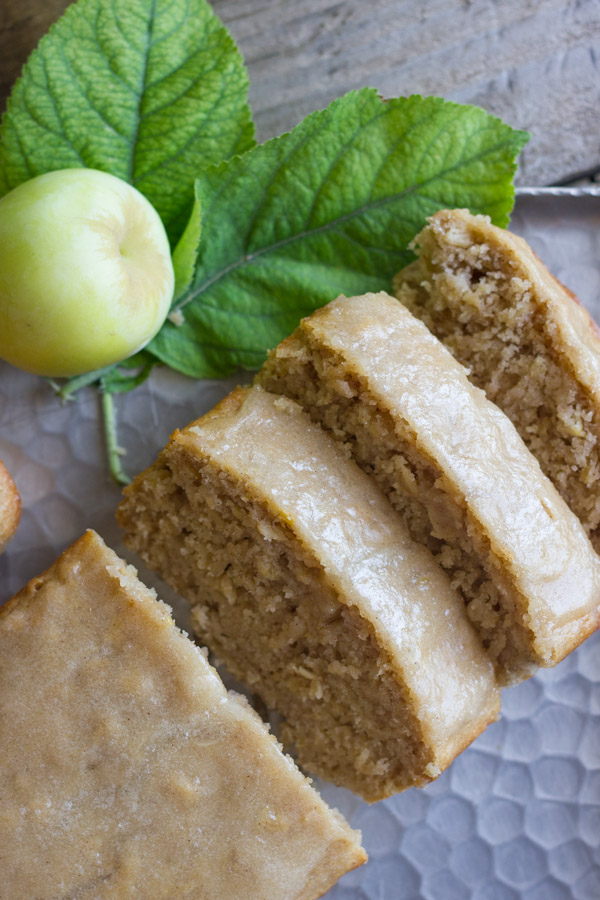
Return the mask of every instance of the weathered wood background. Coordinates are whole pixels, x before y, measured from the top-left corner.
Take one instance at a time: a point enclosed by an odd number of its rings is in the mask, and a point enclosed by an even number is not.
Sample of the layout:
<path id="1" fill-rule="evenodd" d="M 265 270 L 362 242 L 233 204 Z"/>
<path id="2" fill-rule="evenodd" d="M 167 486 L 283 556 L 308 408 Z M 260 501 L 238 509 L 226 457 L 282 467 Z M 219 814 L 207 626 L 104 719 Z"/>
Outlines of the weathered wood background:
<path id="1" fill-rule="evenodd" d="M 521 184 L 549 184 L 600 168 L 600 0 L 362 0 L 214 0 L 213 6 L 231 30 L 245 56 L 251 76 L 251 98 L 261 140 L 290 128 L 303 116 L 349 89 L 371 84 L 386 96 L 419 92 L 477 104 L 532 133 L 532 139 L 522 158 L 519 180 Z M 0 0 L 0 105 L 4 100 L 30 50 L 67 5 L 66 0 Z"/>

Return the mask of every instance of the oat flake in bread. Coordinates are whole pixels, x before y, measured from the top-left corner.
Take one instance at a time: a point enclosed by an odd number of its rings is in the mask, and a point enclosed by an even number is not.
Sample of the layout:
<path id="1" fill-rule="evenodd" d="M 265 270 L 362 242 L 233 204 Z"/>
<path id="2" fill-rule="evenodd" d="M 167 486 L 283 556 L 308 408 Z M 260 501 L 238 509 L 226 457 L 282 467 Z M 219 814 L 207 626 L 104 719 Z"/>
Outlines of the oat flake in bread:
<path id="1" fill-rule="evenodd" d="M 505 684 L 530 675 L 537 665 L 549 666 L 558 662 L 598 626 L 600 618 L 600 562 L 582 528 L 523 443 L 509 419 L 468 380 L 465 369 L 408 309 L 385 293 L 336 300 L 304 320 L 294 334 L 273 351 L 257 380 L 267 389 L 299 401 L 379 483 L 395 508 L 403 514 L 414 538 L 429 548 L 464 595 L 468 610 Z"/>
<path id="2" fill-rule="evenodd" d="M 1 554 L 14 535 L 19 524 L 21 513 L 21 502 L 19 493 L 11 477 L 2 462 L 0 460 L 0 552 Z"/>
<path id="3" fill-rule="evenodd" d="M 492 666 L 468 620 L 462 601 L 428 551 L 414 543 L 379 489 L 295 403 L 255 388 L 236 390 L 207 415 L 175 435 L 155 463 L 128 487 L 117 517 L 126 532 L 125 542 L 192 604 L 192 621 L 199 635 L 234 674 L 286 718 L 284 734 L 304 767 L 373 801 L 410 786 L 429 782 L 498 714 L 499 696 Z"/>
<path id="4" fill-rule="evenodd" d="M 585 526 L 596 548 L 600 550 L 600 341 L 597 327 L 579 301 L 551 275 L 523 238 L 492 225 L 487 217 L 471 215 L 467 210 L 444 210 L 434 215 L 415 241 L 419 258 L 395 277 L 395 295 L 432 330 L 470 371 L 470 378 L 508 415 L 544 471 Z"/>
<path id="5" fill-rule="evenodd" d="M 254 712 L 236 695 L 229 694 L 199 648 L 175 627 L 169 610 L 93 532 L 87 532 L 42 575 L 35 579 L 0 610 L 0 896 L 5 900 L 127 900 L 316 900 L 344 873 L 366 860 L 358 837 L 335 811 L 329 810 L 289 758 L 285 757 Z"/>

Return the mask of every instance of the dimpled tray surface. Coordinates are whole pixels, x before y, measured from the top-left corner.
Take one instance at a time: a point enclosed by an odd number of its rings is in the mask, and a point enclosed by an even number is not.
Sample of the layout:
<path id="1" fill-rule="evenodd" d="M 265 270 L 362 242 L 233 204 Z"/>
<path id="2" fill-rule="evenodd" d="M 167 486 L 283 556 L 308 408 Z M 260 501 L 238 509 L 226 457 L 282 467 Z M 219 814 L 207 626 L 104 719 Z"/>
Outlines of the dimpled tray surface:
<path id="1" fill-rule="evenodd" d="M 347 792 L 319 782 L 319 788 L 362 832 L 370 863 L 342 879 L 327 895 L 328 900 L 461 900 L 466 897 L 475 900 L 600 900 L 600 632 L 555 668 L 503 693 L 502 715 L 433 785 L 369 806 Z M 0 561 L 0 603 L 51 562 L 59 552 L 88 526 L 95 528 L 116 551 L 139 566 L 140 576 L 174 606 L 179 625 L 187 627 L 187 607 L 124 548 L 113 516 L 120 492 L 107 478 L 95 391 L 86 390 L 62 406 L 45 381 L 0 364 L 0 456 L 16 479 L 23 498 L 23 517 L 18 534 Z M 520 192 L 511 228 L 525 237 L 558 278 L 571 288 L 600 322 L 600 193 L 564 190 Z M 119 441 L 127 449 L 126 468 L 132 474 L 151 462 L 173 429 L 206 412 L 240 380 L 239 376 L 221 381 L 195 381 L 162 369 L 134 393 L 117 398 L 120 421 Z"/>

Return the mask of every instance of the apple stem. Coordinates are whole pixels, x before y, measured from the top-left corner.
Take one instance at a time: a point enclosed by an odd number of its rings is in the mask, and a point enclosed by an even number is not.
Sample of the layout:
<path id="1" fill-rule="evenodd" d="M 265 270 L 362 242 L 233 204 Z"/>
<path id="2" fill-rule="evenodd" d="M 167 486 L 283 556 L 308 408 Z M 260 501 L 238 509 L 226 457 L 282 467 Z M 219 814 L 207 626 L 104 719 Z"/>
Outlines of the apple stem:
<path id="1" fill-rule="evenodd" d="M 116 483 L 124 485 L 129 484 L 131 479 L 126 475 L 121 465 L 121 457 L 125 451 L 118 445 L 117 438 L 117 431 L 116 414 L 112 394 L 105 390 L 99 388 L 101 395 L 101 400 L 104 424 L 105 441 L 108 458 L 110 472 L 113 479 Z"/>

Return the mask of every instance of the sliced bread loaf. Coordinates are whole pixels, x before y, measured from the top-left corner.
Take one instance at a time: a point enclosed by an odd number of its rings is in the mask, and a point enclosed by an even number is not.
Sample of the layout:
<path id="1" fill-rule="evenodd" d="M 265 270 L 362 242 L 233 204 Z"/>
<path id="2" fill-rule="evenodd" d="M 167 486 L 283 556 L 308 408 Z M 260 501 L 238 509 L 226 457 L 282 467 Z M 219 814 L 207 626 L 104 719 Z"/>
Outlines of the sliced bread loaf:
<path id="1" fill-rule="evenodd" d="M 127 488 L 118 515 L 128 545 L 192 604 L 192 620 L 197 633 L 232 672 L 285 718 L 284 734 L 304 767 L 373 801 L 410 786 L 428 783 L 497 715 L 499 700 L 493 669 L 465 613 L 463 603 L 427 549 L 415 544 L 379 489 L 295 403 L 257 388 L 236 390 L 210 413 L 175 435 L 155 463 Z"/>
<path id="2" fill-rule="evenodd" d="M 299 401 L 316 421 L 320 422 L 379 484 L 406 521 L 413 537 L 429 549 L 449 572 L 454 586 L 462 592 L 469 612 L 504 683 L 527 677 L 538 665 L 551 666 L 560 660 L 598 626 L 600 615 L 600 563 L 581 526 L 528 451 L 508 418 L 468 380 L 466 371 L 416 317 L 387 294 L 369 294 L 362 297 L 340 298 L 307 318 L 271 355 L 257 379 L 265 388 Z"/>

